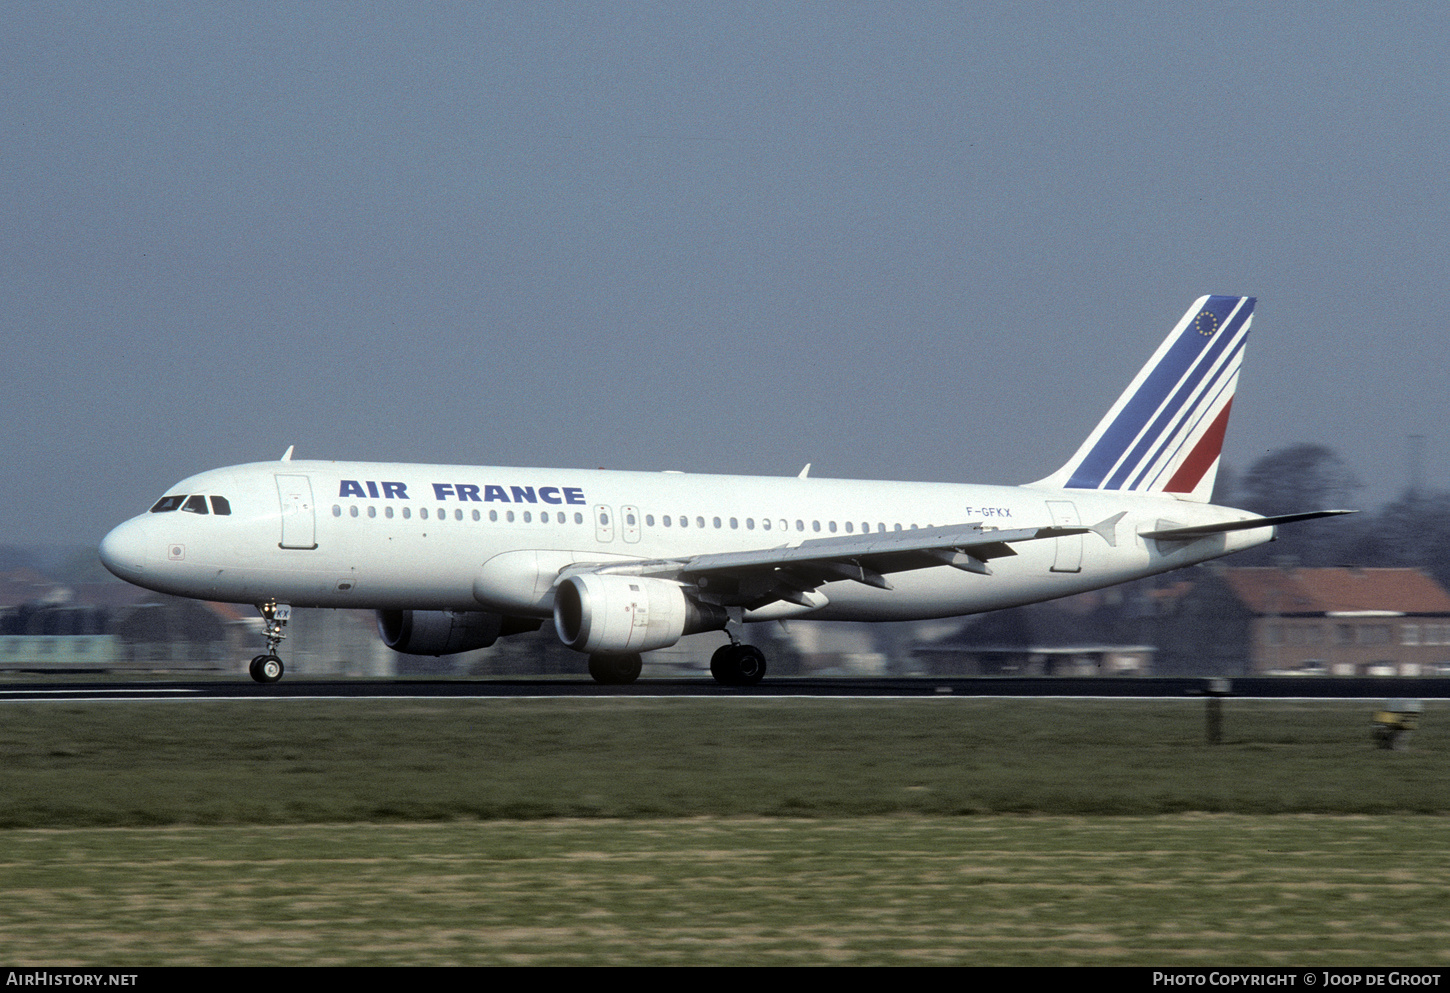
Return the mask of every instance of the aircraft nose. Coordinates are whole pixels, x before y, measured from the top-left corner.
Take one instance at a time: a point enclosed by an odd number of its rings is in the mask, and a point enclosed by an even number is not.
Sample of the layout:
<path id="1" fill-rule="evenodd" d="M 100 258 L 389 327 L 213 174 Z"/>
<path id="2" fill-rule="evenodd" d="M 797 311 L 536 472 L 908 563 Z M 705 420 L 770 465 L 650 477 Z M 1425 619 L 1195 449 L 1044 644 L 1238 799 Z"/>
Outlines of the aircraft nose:
<path id="1" fill-rule="evenodd" d="M 99 556 L 102 563 L 110 572 L 119 578 L 128 580 L 144 571 L 146 563 L 147 533 L 147 521 L 142 518 L 134 518 L 119 525 L 106 535 L 99 547 Z"/>

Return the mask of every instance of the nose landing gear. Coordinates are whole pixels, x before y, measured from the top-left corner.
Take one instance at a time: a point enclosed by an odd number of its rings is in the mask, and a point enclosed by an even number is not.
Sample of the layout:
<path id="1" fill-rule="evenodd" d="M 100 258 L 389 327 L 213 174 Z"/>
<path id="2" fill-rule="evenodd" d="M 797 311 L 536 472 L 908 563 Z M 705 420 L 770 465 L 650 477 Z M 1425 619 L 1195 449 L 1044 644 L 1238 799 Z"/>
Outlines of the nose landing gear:
<path id="1" fill-rule="evenodd" d="M 281 679 L 285 670 L 284 662 L 276 655 L 277 647 L 286 636 L 285 626 L 290 617 L 290 605 L 277 603 L 273 599 L 257 606 L 265 622 L 266 653 L 254 657 L 249 666 L 249 673 L 254 680 L 260 683 L 272 683 Z"/>

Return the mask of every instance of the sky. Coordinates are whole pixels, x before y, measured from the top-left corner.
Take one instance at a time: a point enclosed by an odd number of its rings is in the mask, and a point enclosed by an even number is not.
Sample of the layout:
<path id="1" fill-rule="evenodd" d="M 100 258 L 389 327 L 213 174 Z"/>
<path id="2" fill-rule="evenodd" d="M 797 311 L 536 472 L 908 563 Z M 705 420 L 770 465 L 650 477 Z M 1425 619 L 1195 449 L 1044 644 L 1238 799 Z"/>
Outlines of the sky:
<path id="1" fill-rule="evenodd" d="M 1268 452 L 1303 440 L 1331 446 L 1364 482 L 1361 505 L 1375 507 L 1405 487 L 1411 434 L 1421 436 L 1423 485 L 1450 490 L 1450 445 L 1445 437 L 1450 124 L 1450 7 L 1441 3 L 256 3 L 0 4 L 0 414 L 5 424 L 0 544 L 91 544 L 193 471 L 296 453 L 298 458 L 795 474 L 809 461 L 816 476 L 1022 484 L 1062 464 L 1191 302 L 1205 292 L 1259 297 L 1223 459 L 1239 473 Z"/>

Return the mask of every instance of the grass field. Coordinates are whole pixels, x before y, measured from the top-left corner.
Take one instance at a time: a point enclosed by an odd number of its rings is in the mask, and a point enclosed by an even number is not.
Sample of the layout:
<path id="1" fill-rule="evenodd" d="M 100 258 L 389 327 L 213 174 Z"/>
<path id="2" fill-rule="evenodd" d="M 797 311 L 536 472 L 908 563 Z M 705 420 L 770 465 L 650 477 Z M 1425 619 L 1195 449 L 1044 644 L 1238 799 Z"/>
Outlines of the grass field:
<path id="1" fill-rule="evenodd" d="M 1228 702 L 1222 745 L 1204 745 L 1202 701 L 797 701 L 774 699 L 613 700 L 12 704 L 0 710 L 0 958 L 31 964 L 775 963 L 1445 964 L 1450 946 L 1450 737 L 1443 707 L 1431 704 L 1409 752 L 1371 748 L 1368 703 Z"/>

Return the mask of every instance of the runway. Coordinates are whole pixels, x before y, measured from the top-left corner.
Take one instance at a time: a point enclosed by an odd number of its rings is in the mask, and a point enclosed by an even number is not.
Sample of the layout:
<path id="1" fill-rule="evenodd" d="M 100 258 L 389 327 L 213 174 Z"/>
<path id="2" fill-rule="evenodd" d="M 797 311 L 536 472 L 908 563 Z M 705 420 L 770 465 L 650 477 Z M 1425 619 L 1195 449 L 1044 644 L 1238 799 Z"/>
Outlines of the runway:
<path id="1" fill-rule="evenodd" d="M 0 684 L 0 701 L 86 700 L 331 699 L 394 698 L 683 697 L 756 698 L 793 697 L 894 698 L 964 696 L 968 697 L 1187 698 L 1221 695 L 1208 677 L 1109 678 L 977 677 L 936 678 L 928 677 L 865 678 L 847 677 L 774 678 L 753 687 L 724 687 L 707 678 L 643 679 L 629 686 L 604 686 L 584 677 L 555 679 L 381 679 L 285 680 L 265 686 L 246 679 L 21 682 Z M 1241 698 L 1371 699 L 1450 699 L 1450 679 L 1251 677 L 1231 679 L 1227 696 Z"/>

